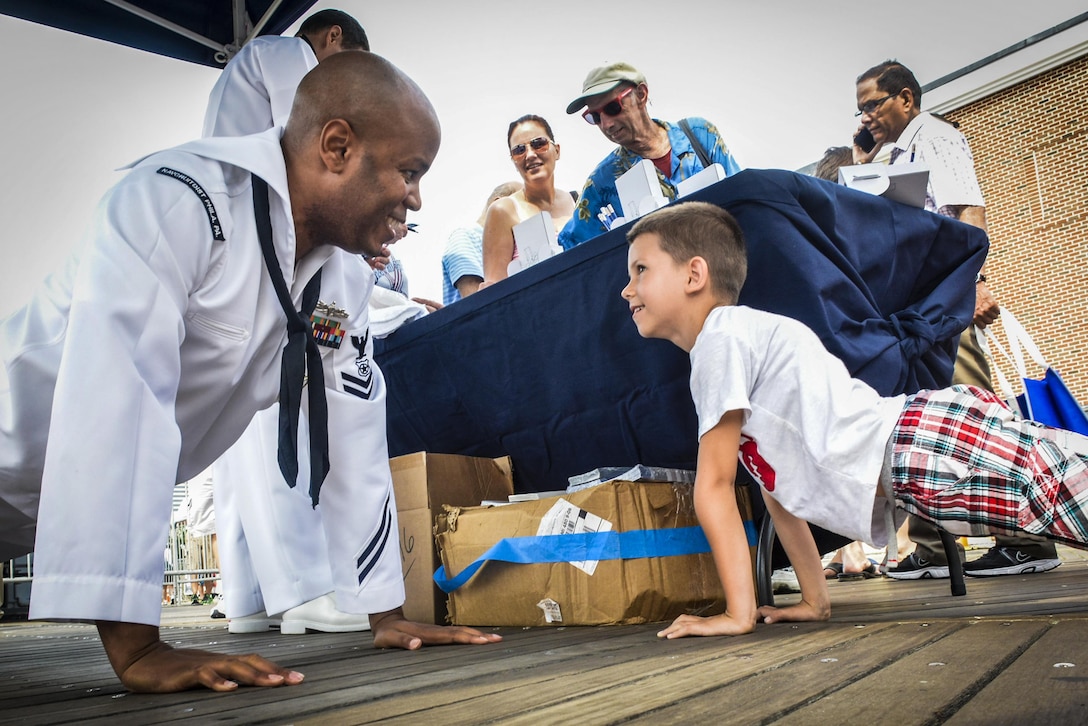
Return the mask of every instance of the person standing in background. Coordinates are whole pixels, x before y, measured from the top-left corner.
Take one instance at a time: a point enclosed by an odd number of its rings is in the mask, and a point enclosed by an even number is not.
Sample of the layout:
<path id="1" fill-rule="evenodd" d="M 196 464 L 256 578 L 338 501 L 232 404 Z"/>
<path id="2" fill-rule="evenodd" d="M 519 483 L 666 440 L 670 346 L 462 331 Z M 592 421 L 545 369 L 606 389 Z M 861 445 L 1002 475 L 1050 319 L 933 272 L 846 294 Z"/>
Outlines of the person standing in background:
<path id="1" fill-rule="evenodd" d="M 490 193 L 482 211 L 474 224 L 470 226 L 457 228 L 449 236 L 442 260 L 443 274 L 443 304 L 446 305 L 469 296 L 477 291 L 484 279 L 483 268 L 483 228 L 488 209 L 495 201 L 513 194 L 522 188 L 522 183 L 510 181 L 499 185 Z"/>
<path id="2" fill-rule="evenodd" d="M 508 154 L 523 181 L 522 187 L 511 194 L 494 202 L 488 207 L 483 230 L 483 261 L 484 281 L 480 287 L 485 287 L 507 278 L 510 263 L 519 257 L 514 228 L 523 221 L 541 213 L 547 213 L 557 233 L 572 215 L 574 204 L 568 192 L 556 187 L 554 179 L 555 169 L 561 151 L 550 126 L 544 118 L 533 114 L 527 114 L 511 122 L 508 128 Z"/>
<path id="3" fill-rule="evenodd" d="M 950 122 L 921 110 L 922 90 L 912 71 L 898 61 L 888 60 L 863 72 L 856 80 L 857 115 L 861 121 L 858 131 L 868 130 L 876 144 L 867 152 L 855 142 L 852 153 L 856 163 L 870 163 L 885 146 L 890 146 L 890 164 L 923 163 L 930 169 L 925 202 L 925 209 L 986 230 L 985 202 L 975 173 L 973 157 L 966 139 Z M 1026 534 L 1014 536 L 995 536 L 995 546 L 979 559 L 965 563 L 964 574 L 978 576 L 1037 573 L 1053 569 L 1061 564 L 1053 542 Z M 947 559 L 935 526 L 913 515 L 907 519 L 910 538 L 917 545 L 915 551 L 886 574 L 895 579 L 918 579 L 949 576 Z M 993 390 L 987 358 L 975 339 L 972 325 L 960 337 L 952 382 Z M 989 287 L 984 265 L 976 280 L 976 304 L 973 325 L 982 328 L 997 320 L 1000 308 Z M 960 558 L 964 558 L 962 545 L 957 544 Z"/>
<path id="4" fill-rule="evenodd" d="M 608 231 L 597 215 L 605 205 L 612 205 L 617 214 L 621 211 L 615 183 L 617 179 L 643 159 L 654 162 L 663 196 L 671 201 L 677 198 L 676 184 L 714 163 L 720 163 L 727 177 L 739 172 L 740 168 L 714 125 L 703 118 L 691 117 L 674 124 L 654 119 L 648 114 L 649 92 L 645 76 L 630 64 L 619 62 L 592 69 L 584 81 L 581 95 L 569 104 L 566 110 L 570 115 L 585 107 L 583 115 L 587 122 L 598 127 L 608 140 L 619 145 L 591 173 L 581 192 L 574 215 L 559 234 L 559 244 L 566 250 Z"/>
<path id="5" fill-rule="evenodd" d="M 221 599 L 211 617 L 226 616 L 231 633 L 259 632 L 278 625 L 284 632 L 305 633 L 307 629 L 339 632 L 368 630 L 367 616 L 342 613 L 335 604 L 321 517 L 297 489 L 287 489 L 274 463 L 278 404 L 256 414 L 248 432 L 215 464 L 215 499 L 221 522 Z M 370 51 L 369 39 L 357 19 L 339 10 L 321 10 L 304 20 L 295 36 L 261 36 L 247 43 L 226 65 L 210 94 L 203 130 L 204 137 L 243 136 L 286 125 L 301 78 L 321 62 L 343 51 Z M 372 266 L 378 271 L 392 255 L 382 254 Z M 272 434 L 258 430 L 270 426 Z"/>

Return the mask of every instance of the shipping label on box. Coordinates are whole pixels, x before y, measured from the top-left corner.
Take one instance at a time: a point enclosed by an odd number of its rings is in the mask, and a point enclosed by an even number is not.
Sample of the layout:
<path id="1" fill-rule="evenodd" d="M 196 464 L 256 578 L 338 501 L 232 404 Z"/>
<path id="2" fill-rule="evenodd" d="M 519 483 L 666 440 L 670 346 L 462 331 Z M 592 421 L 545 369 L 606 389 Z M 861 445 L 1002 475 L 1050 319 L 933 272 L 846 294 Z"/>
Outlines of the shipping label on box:
<path id="1" fill-rule="evenodd" d="M 724 611 L 724 596 L 710 552 L 669 556 L 599 559 L 593 568 L 579 568 L 569 561 L 538 562 L 527 564 L 499 561 L 486 561 L 465 584 L 449 593 L 449 617 L 452 624 L 527 626 L 551 624 L 578 625 L 637 623 L 670 620 L 683 613 L 708 614 Z M 532 551 L 543 521 L 559 501 L 565 501 L 563 521 L 593 516 L 609 526 L 593 524 L 583 531 L 599 528 L 603 537 L 616 539 L 656 530 L 674 530 L 678 533 L 698 526 L 694 511 L 693 488 L 690 484 L 612 482 L 561 497 L 494 508 L 451 508 L 436 520 L 436 540 L 446 576 L 451 578 L 467 569 L 503 539 L 524 547 L 511 549 Z M 736 488 L 754 561 L 755 531 L 747 486 Z"/>
<path id="2" fill-rule="evenodd" d="M 458 506 L 477 506 L 482 500 L 495 499 L 505 500 L 514 491 L 509 457 L 494 459 L 420 452 L 393 458 L 390 462 L 400 530 L 399 539 L 406 595 L 404 614 L 408 620 L 438 624 L 446 624 L 446 596 L 434 585 L 433 574 L 439 564 L 433 533 L 435 515 L 443 511 L 443 505 Z"/>
<path id="3" fill-rule="evenodd" d="M 561 497 L 556 500 L 554 505 L 545 513 L 537 530 L 537 537 L 541 536 L 565 534 L 579 534 L 589 532 L 606 532 L 612 530 L 612 523 L 582 509 Z M 598 561 L 594 560 L 569 562 L 574 566 L 590 575 L 594 574 Z"/>

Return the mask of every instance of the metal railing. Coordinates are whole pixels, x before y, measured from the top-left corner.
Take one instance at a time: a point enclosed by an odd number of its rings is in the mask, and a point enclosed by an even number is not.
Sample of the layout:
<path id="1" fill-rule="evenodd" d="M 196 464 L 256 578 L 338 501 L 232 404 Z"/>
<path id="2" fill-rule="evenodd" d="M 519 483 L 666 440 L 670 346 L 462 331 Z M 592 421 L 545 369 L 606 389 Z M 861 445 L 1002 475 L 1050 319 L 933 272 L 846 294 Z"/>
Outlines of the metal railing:
<path id="1" fill-rule="evenodd" d="M 184 521 L 173 524 L 164 547 L 163 604 L 190 604 L 194 598 L 203 601 L 205 594 L 216 592 L 220 576 L 214 536 L 191 537 Z M 0 608 L 9 616 L 25 615 L 28 610 L 34 574 L 33 553 L 1 563 L 3 588 L 0 594 Z"/>

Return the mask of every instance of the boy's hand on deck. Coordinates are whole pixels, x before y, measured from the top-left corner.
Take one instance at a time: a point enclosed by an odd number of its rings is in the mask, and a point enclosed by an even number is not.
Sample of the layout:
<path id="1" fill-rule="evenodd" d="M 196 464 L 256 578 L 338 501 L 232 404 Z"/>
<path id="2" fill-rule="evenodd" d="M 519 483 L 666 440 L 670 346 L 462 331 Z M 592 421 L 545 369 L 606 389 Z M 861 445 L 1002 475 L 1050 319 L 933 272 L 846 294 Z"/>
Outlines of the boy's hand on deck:
<path id="1" fill-rule="evenodd" d="M 710 617 L 702 617 L 685 614 L 681 615 L 674 620 L 672 624 L 657 634 L 659 638 L 671 639 L 692 636 L 737 635 L 747 634 L 753 631 L 756 623 L 750 619 L 738 619 L 727 613 Z"/>
<path id="2" fill-rule="evenodd" d="M 274 663 L 256 654 L 236 656 L 192 649 L 175 649 L 161 641 L 157 627 L 127 623 L 99 621 L 97 625 L 105 650 L 116 673 L 124 686 L 133 692 L 144 693 L 163 693 L 181 691 L 203 686 L 216 691 L 231 691 L 242 685 L 271 686 L 294 685 L 302 682 L 304 676 L 300 673 L 281 668 Z"/>
<path id="3" fill-rule="evenodd" d="M 826 621 L 831 617 L 830 604 L 820 605 L 803 600 L 797 604 L 782 608 L 771 606 L 763 606 L 758 609 L 758 615 L 762 622 L 769 624 L 780 622 L 805 622 Z"/>
<path id="4" fill-rule="evenodd" d="M 400 608 L 383 613 L 370 615 L 370 622 L 374 640 L 374 646 L 378 648 L 398 648 L 414 650 L 426 645 L 459 644 L 485 644 L 502 641 L 502 636 L 492 633 L 485 633 L 476 629 L 462 626 L 442 626 L 405 620 Z"/>

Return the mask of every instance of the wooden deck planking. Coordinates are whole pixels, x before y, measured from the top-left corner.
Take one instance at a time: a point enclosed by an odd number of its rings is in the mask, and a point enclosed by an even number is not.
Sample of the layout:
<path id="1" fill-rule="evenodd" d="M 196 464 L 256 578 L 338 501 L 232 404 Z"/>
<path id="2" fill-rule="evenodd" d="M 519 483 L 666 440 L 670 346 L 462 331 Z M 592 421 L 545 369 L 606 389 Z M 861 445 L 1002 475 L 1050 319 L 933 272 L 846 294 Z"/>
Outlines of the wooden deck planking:
<path id="1" fill-rule="evenodd" d="M 489 646 L 430 648 L 417 652 L 372 650 L 369 634 L 228 635 L 221 622 L 193 620 L 206 609 L 169 608 L 172 616 L 187 616 L 186 627 L 164 627 L 164 637 L 173 644 L 239 653 L 255 651 L 308 675 L 302 686 L 277 689 L 243 689 L 231 695 L 197 691 L 159 696 L 127 694 L 114 678 L 91 626 L 0 622 L 0 723 L 165 723 L 196 718 L 224 723 L 307 723 L 328 726 L 352 723 L 529 723 L 652 721 L 656 724 L 693 722 L 813 724 L 874 722 L 979 724 L 1083 722 L 1088 700 L 1088 560 L 1065 553 L 1066 565 L 1043 575 L 969 580 L 967 598 L 951 598 L 946 581 L 902 582 L 883 580 L 831 583 L 833 614 L 831 623 L 763 626 L 745 637 L 661 641 L 654 636 L 660 624 L 619 627 L 504 629 L 505 642 Z M 778 597 L 782 605 L 798 596 Z"/>
<path id="2" fill-rule="evenodd" d="M 1021 655 L 996 673 L 995 678 L 947 722 L 960 726 L 979 724 L 995 726 L 1002 724 L 1084 724 L 1088 718 L 1088 620 L 1079 619 L 1071 621 L 1059 621 L 1053 625 Z"/>
<path id="3" fill-rule="evenodd" d="M 645 715 L 642 720 L 660 719 L 667 723 L 676 723 L 689 719 L 734 724 L 748 724 L 784 716 L 817 699 L 832 698 L 852 682 L 948 634 L 960 626 L 953 622 L 922 629 L 914 625 L 885 627 L 861 637 L 846 639 L 854 628 L 841 626 L 822 629 L 826 639 L 819 647 L 801 657 L 770 668 L 746 678 L 728 682 L 728 673 L 717 674 L 717 681 L 724 684 L 713 688 L 713 680 L 699 697 L 684 700 Z"/>
<path id="4" fill-rule="evenodd" d="M 1036 621 L 1022 621 L 1014 623 L 981 622 L 956 623 L 956 627 L 903 657 L 874 669 L 863 677 L 791 713 L 779 722 L 783 725 L 829 723 L 872 723 L 894 713 L 896 725 L 924 724 L 942 720 L 944 716 L 955 711 L 963 701 L 973 697 L 992 679 L 993 675 L 1037 640 L 1046 629 L 1046 624 Z M 919 628 L 922 624 L 912 623 L 902 627 Z"/>
<path id="5" fill-rule="evenodd" d="M 616 703 L 636 704 L 634 714 L 641 713 L 648 701 L 647 693 L 667 684 L 673 698 L 684 698 L 701 675 L 726 660 L 732 673 L 741 674 L 768 667 L 790 653 L 800 655 L 810 650 L 824 636 L 814 635 L 785 644 L 776 653 L 754 647 L 759 636 L 743 636 L 726 643 L 705 639 L 661 641 L 654 636 L 660 625 L 625 627 L 632 632 L 624 650 L 611 654 L 594 650 L 576 654 L 577 661 L 541 662 L 537 659 L 521 663 L 522 668 L 497 681 L 486 683 L 453 684 L 436 692 L 414 695 L 412 712 L 401 711 L 403 702 L 376 704 L 335 715 L 333 723 L 362 723 L 369 719 L 391 718 L 390 723 L 402 722 L 392 716 L 408 713 L 415 719 L 424 714 L 428 720 L 457 723 L 472 723 L 485 713 L 489 719 L 506 723 L 519 723 L 522 718 L 538 723 L 564 720 L 572 703 L 577 718 L 594 721 L 594 712 L 602 702 L 606 712 L 618 712 Z M 565 656 L 557 649 L 548 650 L 549 657 Z"/>

